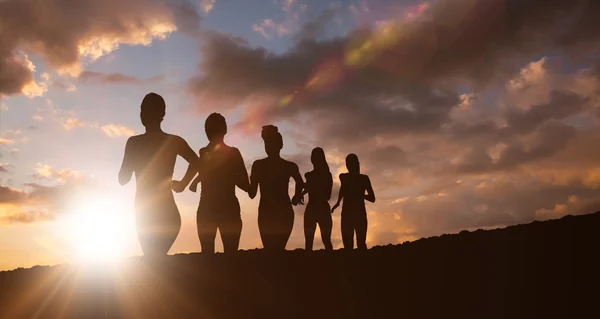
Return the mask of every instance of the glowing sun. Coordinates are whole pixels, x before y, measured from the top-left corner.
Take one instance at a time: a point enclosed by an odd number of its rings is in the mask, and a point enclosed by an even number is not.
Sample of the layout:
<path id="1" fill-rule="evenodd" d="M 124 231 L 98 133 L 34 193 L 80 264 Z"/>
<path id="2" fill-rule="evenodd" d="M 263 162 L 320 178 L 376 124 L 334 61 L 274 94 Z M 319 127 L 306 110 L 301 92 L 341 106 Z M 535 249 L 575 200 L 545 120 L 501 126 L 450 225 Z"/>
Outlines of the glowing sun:
<path id="1" fill-rule="evenodd" d="M 131 232 L 133 225 L 133 216 L 127 208 L 127 204 L 124 203 L 108 196 L 91 196 L 82 199 L 75 202 L 71 210 L 70 226 L 73 244 L 77 260 L 85 263 L 92 262 L 96 263 L 115 262 L 127 255 L 131 239 Z"/>

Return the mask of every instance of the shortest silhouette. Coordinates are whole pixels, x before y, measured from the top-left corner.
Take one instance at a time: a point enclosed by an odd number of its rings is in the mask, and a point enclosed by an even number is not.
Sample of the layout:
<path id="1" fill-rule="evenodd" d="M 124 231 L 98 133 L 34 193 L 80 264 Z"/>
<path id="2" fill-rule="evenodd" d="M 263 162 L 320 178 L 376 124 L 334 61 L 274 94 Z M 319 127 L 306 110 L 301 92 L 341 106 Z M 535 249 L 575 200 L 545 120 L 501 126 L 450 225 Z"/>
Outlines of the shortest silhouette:
<path id="1" fill-rule="evenodd" d="M 305 249 L 310 252 L 313 248 L 314 234 L 318 223 L 322 240 L 326 250 L 332 250 L 333 248 L 331 241 L 332 221 L 330 207 L 328 202 L 331 196 L 333 180 L 323 149 L 319 147 L 312 149 L 311 160 L 314 170 L 305 174 L 306 179 L 305 188 L 303 195 L 308 193 L 309 198 L 304 217 Z"/>
<path id="2" fill-rule="evenodd" d="M 357 155 L 353 154 L 349 154 L 346 158 L 346 166 L 349 173 L 343 173 L 339 176 L 341 184 L 337 201 L 331 210 L 332 215 L 343 199 L 343 203 L 341 221 L 341 229 L 343 244 L 345 249 L 354 249 L 354 233 L 356 233 L 357 245 L 359 249 L 366 249 L 367 221 L 366 209 L 364 199 L 375 203 L 375 195 L 369 177 L 360 173 L 360 164 Z"/>

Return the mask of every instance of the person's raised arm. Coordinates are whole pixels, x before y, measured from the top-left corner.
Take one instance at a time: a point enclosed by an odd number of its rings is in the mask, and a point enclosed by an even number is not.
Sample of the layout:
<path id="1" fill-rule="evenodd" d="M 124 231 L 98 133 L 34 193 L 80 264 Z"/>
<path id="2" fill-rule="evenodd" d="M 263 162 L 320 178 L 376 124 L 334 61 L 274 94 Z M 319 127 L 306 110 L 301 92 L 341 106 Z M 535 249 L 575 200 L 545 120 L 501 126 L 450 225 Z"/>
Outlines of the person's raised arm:
<path id="1" fill-rule="evenodd" d="M 130 181 L 133 174 L 133 160 L 132 147 L 133 149 L 132 142 L 133 144 L 131 137 L 127 141 L 123 160 L 122 165 L 119 172 L 118 178 L 120 185 L 126 185 Z"/>
<path id="2" fill-rule="evenodd" d="M 258 189 L 259 170 L 257 166 L 257 162 L 254 162 L 251 169 L 250 181 L 250 185 L 248 190 L 248 194 L 251 199 L 254 199 L 257 193 Z"/>
<path id="3" fill-rule="evenodd" d="M 367 194 L 366 193 L 365 200 L 369 201 L 373 203 L 375 202 L 375 196 L 370 180 L 368 176 L 364 176 L 366 177 L 365 180 L 366 185 L 365 186 Z"/>
<path id="4" fill-rule="evenodd" d="M 335 210 L 340 204 L 343 199 L 344 195 L 344 184 L 342 176 L 342 174 L 341 173 L 339 177 L 340 179 L 340 187 L 336 204 L 331 208 L 331 213 L 333 214 Z"/>
<path id="5" fill-rule="evenodd" d="M 302 192 L 304 188 L 304 181 L 299 171 L 299 170 L 298 166 L 294 163 L 293 163 L 291 175 L 295 182 L 295 193 L 292 200 L 292 204 L 295 205 L 300 204 L 304 204 L 304 201 Z"/>
<path id="6" fill-rule="evenodd" d="M 178 155 L 184 158 L 189 164 L 185 175 L 181 181 L 173 181 L 172 187 L 175 192 L 182 192 L 192 180 L 198 171 L 200 167 L 200 162 L 198 157 L 185 140 L 179 137 Z"/>
<path id="7" fill-rule="evenodd" d="M 244 163 L 243 158 L 239 150 L 235 147 L 235 155 L 234 153 L 235 158 L 234 165 L 235 165 L 234 169 L 235 173 L 235 183 L 238 187 L 248 193 L 250 189 L 250 184 L 248 176 L 247 170 Z"/>

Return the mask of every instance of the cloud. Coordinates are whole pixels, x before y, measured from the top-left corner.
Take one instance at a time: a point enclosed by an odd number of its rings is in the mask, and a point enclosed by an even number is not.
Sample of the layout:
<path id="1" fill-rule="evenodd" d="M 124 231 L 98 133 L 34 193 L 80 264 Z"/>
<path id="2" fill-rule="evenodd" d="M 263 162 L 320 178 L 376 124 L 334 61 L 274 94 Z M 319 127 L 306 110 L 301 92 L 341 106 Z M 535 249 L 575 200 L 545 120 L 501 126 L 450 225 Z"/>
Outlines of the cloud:
<path id="1" fill-rule="evenodd" d="M 105 124 L 91 123 L 81 119 L 72 111 L 66 111 L 54 106 L 51 100 L 47 100 L 46 106 L 38 108 L 38 114 L 34 115 L 33 119 L 40 122 L 43 122 L 48 120 L 52 122 L 59 123 L 63 129 L 69 131 L 81 128 L 89 128 L 97 130 L 110 137 L 130 136 L 134 134 L 134 130 L 123 125 L 117 124 Z"/>
<path id="2" fill-rule="evenodd" d="M 67 169 L 58 170 L 51 166 L 50 165 L 38 163 L 35 169 L 35 174 L 32 176 L 36 179 L 43 180 L 57 181 L 56 182 L 64 183 L 68 181 L 71 181 L 83 179 L 86 175 L 81 172 Z"/>
<path id="3" fill-rule="evenodd" d="M 36 95 L 45 89 L 40 84 L 35 82 L 32 73 L 32 63 L 27 59 L 23 59 L 17 52 L 22 51 L 40 56 L 48 66 L 66 74 L 79 74 L 82 60 L 93 61 L 117 49 L 121 44 L 134 45 L 149 45 L 154 39 L 163 39 L 176 30 L 191 33 L 198 29 L 199 17 L 189 2 L 182 0 L 131 0 L 123 1 L 111 0 L 105 1 L 85 0 L 72 2 L 63 0 L 38 0 L 30 1 L 8 0 L 0 2 L 0 95 L 11 95 L 21 93 L 25 88 L 25 94 Z"/>
<path id="4" fill-rule="evenodd" d="M 110 137 L 120 137 L 124 136 L 126 137 L 134 135 L 134 130 L 125 126 L 121 125 L 109 124 L 107 125 L 100 126 L 104 133 Z"/>
<path id="5" fill-rule="evenodd" d="M 274 23 L 272 19 L 265 19 L 260 22 L 252 26 L 253 30 L 259 33 L 264 37 L 268 39 L 270 39 L 276 32 L 278 28 L 276 24 Z"/>
<path id="6" fill-rule="evenodd" d="M 7 173 L 9 172 L 8 168 L 13 167 L 11 164 L 5 163 L 0 163 L 0 173 Z M 1 158 L 1 153 L 0 156 Z"/>
<path id="7" fill-rule="evenodd" d="M 12 203 L 19 203 L 23 202 L 26 198 L 26 194 L 23 192 L 19 190 L 9 187 L 4 186 L 0 186 L 0 202 L 1 204 Z"/>
<path id="8" fill-rule="evenodd" d="M 40 76 L 41 80 L 37 82 L 33 81 L 27 84 L 22 88 L 21 93 L 27 97 L 31 99 L 31 98 L 40 97 L 44 95 L 48 91 L 48 87 L 50 76 L 48 73 L 44 73 Z"/>
<path id="9" fill-rule="evenodd" d="M 252 45 L 243 38 L 215 32 L 206 33 L 200 46 L 201 61 L 197 75 L 190 79 L 188 90 L 197 100 L 197 110 L 203 113 L 217 109 L 234 114 L 241 120 L 231 127 L 257 137 L 263 124 L 275 124 L 286 128 L 284 139 L 286 147 L 291 140 L 298 153 L 287 158 L 301 163 L 302 169 L 311 169 L 306 160 L 313 146 L 325 148 L 333 176 L 345 171 L 343 159 L 350 152 L 358 154 L 361 162 L 361 171 L 371 177 L 379 201 L 368 205 L 371 231 L 370 244 L 406 240 L 477 227 L 496 227 L 572 213 L 585 213 L 600 206 L 600 152 L 592 147 L 600 136 L 600 69 L 594 62 L 600 39 L 593 31 L 600 5 L 589 1 L 440 0 L 417 8 L 379 25 L 365 26 L 334 38 L 323 38 L 323 30 L 333 17 L 318 19 L 304 26 L 309 32 L 298 31 L 288 52 L 277 53 Z"/>
<path id="10" fill-rule="evenodd" d="M 295 32 L 300 26 L 301 15 L 307 11 L 307 7 L 306 5 L 293 0 L 285 0 L 280 2 L 280 9 L 282 12 L 282 17 L 278 19 L 266 18 L 257 23 L 252 26 L 253 31 L 257 32 L 267 39 L 271 39 L 275 37 L 281 37 Z"/>
<path id="11" fill-rule="evenodd" d="M 125 75 L 120 73 L 104 73 L 100 72 L 84 71 L 79 77 L 79 81 L 84 82 L 90 83 L 105 84 L 120 84 L 139 85 L 158 82 L 162 81 L 165 78 L 162 76 L 158 76 L 146 79 L 142 79 L 132 76 Z"/>
<path id="12" fill-rule="evenodd" d="M 0 137 L 0 145 L 8 145 L 13 144 L 16 142 L 13 139 L 3 138 Z"/>
<path id="13" fill-rule="evenodd" d="M 61 214 L 67 213 L 70 205 L 74 199 L 97 188 L 97 186 L 91 178 L 82 172 L 66 169 L 57 169 L 46 164 L 38 164 L 32 177 L 38 182 L 25 183 L 23 190 L 0 185 L 0 224 L 25 223 L 51 221 Z"/>
<path id="14" fill-rule="evenodd" d="M 6 225 L 16 223 L 25 223 L 27 224 L 35 222 L 51 221 L 55 220 L 56 216 L 46 211 L 29 211 L 15 210 L 11 210 L 8 212 L 0 215 L 0 225 L 2 224 Z"/>
<path id="15" fill-rule="evenodd" d="M 213 8 L 216 1 L 217 0 L 200 0 L 200 6 L 203 12 L 207 13 L 211 11 Z"/>
<path id="16" fill-rule="evenodd" d="M 85 122 L 74 116 L 70 116 L 64 121 L 63 126 L 63 128 L 66 130 L 71 130 L 80 127 L 84 127 L 90 125 Z"/>

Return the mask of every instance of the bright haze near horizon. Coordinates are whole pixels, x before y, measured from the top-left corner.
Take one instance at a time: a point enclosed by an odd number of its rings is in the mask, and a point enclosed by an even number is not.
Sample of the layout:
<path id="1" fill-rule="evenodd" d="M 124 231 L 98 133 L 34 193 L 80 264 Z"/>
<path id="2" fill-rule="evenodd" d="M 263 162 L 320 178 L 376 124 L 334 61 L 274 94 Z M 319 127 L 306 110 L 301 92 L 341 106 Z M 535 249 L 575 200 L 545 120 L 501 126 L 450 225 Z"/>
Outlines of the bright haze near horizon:
<path id="1" fill-rule="evenodd" d="M 152 91 L 163 95 L 168 106 L 162 129 L 185 139 L 195 151 L 207 144 L 203 123 L 209 113 L 221 112 L 228 120 L 227 143 L 240 149 L 247 167 L 265 155 L 260 133 L 261 125 L 277 124 L 284 139 L 283 157 L 298 163 L 302 174 L 312 169 L 309 152 L 316 146 L 324 148 L 334 179 L 333 201 L 337 195 L 339 173 L 345 172 L 344 159 L 349 152 L 358 154 L 362 172 L 370 176 L 378 201 L 368 205 L 368 246 L 396 243 L 468 229 L 500 227 L 600 209 L 600 153 L 599 142 L 600 44 L 600 2 L 579 0 L 496 0 L 366 1 L 268 0 L 262 1 L 188 0 L 3 0 L 0 9 L 0 270 L 84 260 L 109 260 L 141 254 L 133 222 L 134 181 L 122 188 L 116 180 L 128 136 L 145 132 L 138 115 L 143 96 Z M 175 196 L 184 223 L 170 254 L 200 251 L 194 216 L 200 194 L 187 191 Z M 238 190 L 244 224 L 240 249 L 262 247 L 257 227 L 257 202 Z M 305 207 L 299 206 L 287 249 L 303 248 L 302 216 Z M 335 248 L 341 248 L 339 211 L 334 217 L 333 240 Z M 180 158 L 173 178 L 181 178 L 187 164 Z M 316 248 L 323 247 L 317 232 Z"/>

